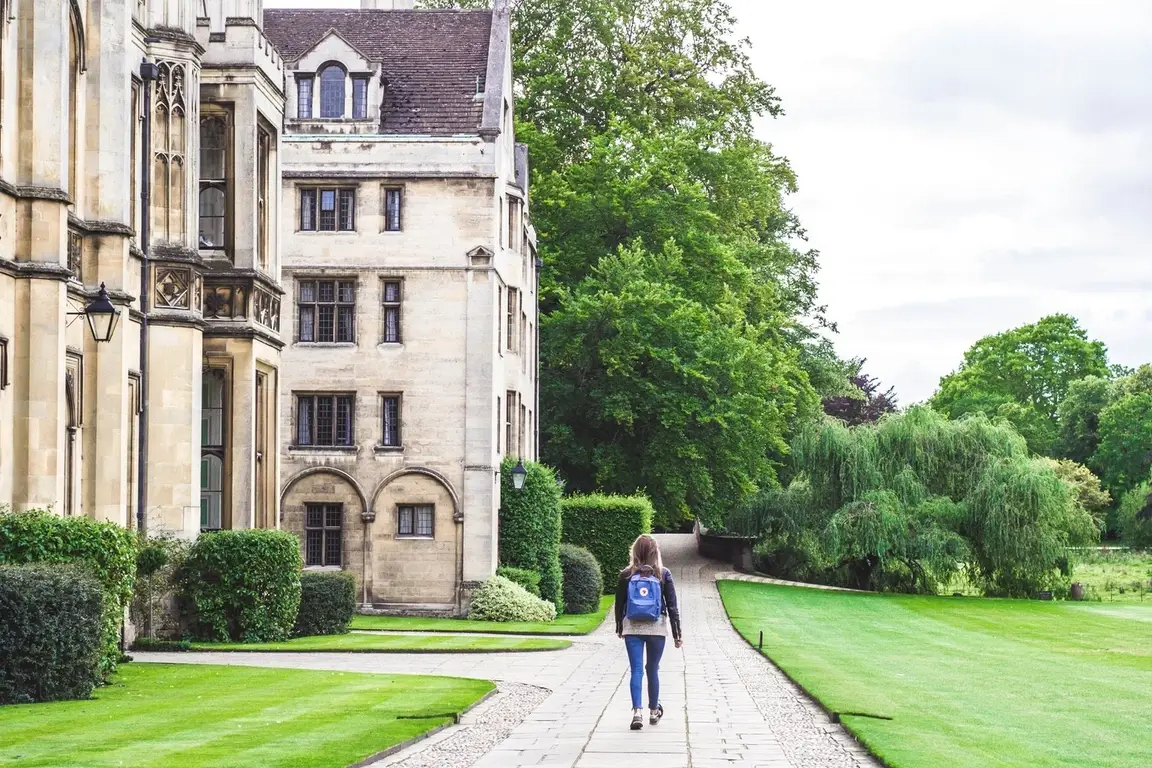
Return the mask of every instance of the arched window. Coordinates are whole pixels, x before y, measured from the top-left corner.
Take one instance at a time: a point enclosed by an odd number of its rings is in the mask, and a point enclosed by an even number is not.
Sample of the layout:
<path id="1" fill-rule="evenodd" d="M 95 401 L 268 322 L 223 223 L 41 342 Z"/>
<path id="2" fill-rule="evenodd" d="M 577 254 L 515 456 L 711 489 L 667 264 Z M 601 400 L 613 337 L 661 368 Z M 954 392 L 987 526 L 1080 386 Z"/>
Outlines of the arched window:
<path id="1" fill-rule="evenodd" d="M 224 527 L 224 490 L 226 482 L 225 461 L 225 411 L 226 396 L 224 371 L 220 369 L 205 369 L 202 374 L 201 429 L 201 530 L 215 530 Z"/>
<path id="2" fill-rule="evenodd" d="M 81 66 L 80 47 L 83 43 L 79 26 L 76 19 L 72 17 L 70 32 L 68 36 L 68 77 L 67 102 L 65 112 L 68 117 L 69 127 L 67 154 L 67 176 L 68 192 L 74 205 L 79 204 L 79 177 L 77 165 L 79 150 L 78 143 L 82 135 L 79 124 L 81 107 L 79 88 L 79 79 Z"/>
<path id="3" fill-rule="evenodd" d="M 321 99 L 320 118 L 339 118 L 344 116 L 345 96 L 345 71 L 339 65 L 331 64 L 321 70 L 319 75 Z"/>
<path id="4" fill-rule="evenodd" d="M 199 243 L 200 249 L 222 249 L 226 247 L 228 156 L 228 125 L 223 115 L 212 115 L 202 118 L 200 129 Z"/>

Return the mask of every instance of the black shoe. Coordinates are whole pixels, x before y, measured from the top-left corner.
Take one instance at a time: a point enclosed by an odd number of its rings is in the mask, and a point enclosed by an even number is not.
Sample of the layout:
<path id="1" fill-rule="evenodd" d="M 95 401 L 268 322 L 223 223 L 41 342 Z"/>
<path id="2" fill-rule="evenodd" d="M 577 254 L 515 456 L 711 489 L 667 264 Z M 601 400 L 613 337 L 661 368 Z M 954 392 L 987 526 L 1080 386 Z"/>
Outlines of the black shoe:
<path id="1" fill-rule="evenodd" d="M 659 705 L 654 709 L 650 710 L 650 725 L 657 725 L 664 713 L 663 705 Z"/>
<path id="2" fill-rule="evenodd" d="M 643 726 L 642 710 L 635 708 L 631 724 L 631 730 L 641 730 Z"/>

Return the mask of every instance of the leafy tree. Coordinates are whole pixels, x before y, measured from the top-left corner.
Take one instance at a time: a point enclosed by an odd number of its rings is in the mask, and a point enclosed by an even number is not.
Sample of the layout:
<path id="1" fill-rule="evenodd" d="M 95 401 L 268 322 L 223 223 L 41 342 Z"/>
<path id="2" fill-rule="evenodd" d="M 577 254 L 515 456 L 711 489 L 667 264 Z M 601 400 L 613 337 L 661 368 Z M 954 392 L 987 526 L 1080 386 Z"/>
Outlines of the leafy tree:
<path id="1" fill-rule="evenodd" d="M 1121 397 L 1104 408 L 1099 417 L 1099 445 L 1091 460 L 1093 465 L 1100 468 L 1105 485 L 1117 499 L 1146 478 L 1152 465 L 1152 393 L 1140 392 Z"/>
<path id="2" fill-rule="evenodd" d="M 815 398 L 795 360 L 795 352 L 764 343 L 771 330 L 747 324 L 734 297 L 702 301 L 681 287 L 684 259 L 679 249 L 670 244 L 656 255 L 634 246 L 600 262 L 593 274 L 563 299 L 560 309 L 544 320 L 542 395 L 553 407 L 552 455 L 565 469 L 565 478 L 577 489 L 599 488 L 623 494 L 644 488 L 657 509 L 656 527 L 674 527 L 694 510 L 711 526 L 719 526 L 731 500 L 744 498 L 774 472 L 769 450 L 781 456 L 786 452 L 785 431 L 798 401 Z"/>
<path id="3" fill-rule="evenodd" d="M 1109 373 L 1105 347 L 1101 342 L 1089 340 L 1076 319 L 1066 315 L 1052 315 L 1032 324 L 983 338 L 967 351 L 959 369 L 943 378 L 931 402 L 934 408 L 954 418 L 970 413 L 981 413 L 1006 419 L 1029 437 L 1029 448 L 1042 454 L 1051 450 L 1057 435 L 1055 417 L 1071 383 L 1087 376 L 1107 377 Z"/>
<path id="4" fill-rule="evenodd" d="M 764 537 L 757 549 L 762 565 L 776 575 L 870 589 L 933 592 L 966 562 L 971 579 L 990 594 L 1020 595 L 1061 582 L 1065 546 L 1092 540 L 1097 532 L 1089 514 L 1073 500 L 1071 485 L 1061 480 L 1048 460 L 1030 458 L 1024 441 L 1010 426 L 977 415 L 952 422 L 931 409 L 917 406 L 873 424 L 851 428 L 833 419 L 804 430 L 792 446 L 798 475 L 788 488 L 763 491 L 730 516 L 728 525 L 742 533 Z"/>
<path id="5" fill-rule="evenodd" d="M 1152 548 L 1152 483 L 1145 481 L 1126 493 L 1122 498 L 1117 515 L 1119 532 L 1127 544 L 1132 547 Z"/>
<path id="6" fill-rule="evenodd" d="M 773 89 L 755 76 L 748 58 L 748 42 L 734 38 L 734 18 L 727 3 L 716 0 L 537 0 L 515 3 L 512 17 L 517 137 L 528 144 L 532 163 L 532 214 L 545 264 L 541 331 L 543 446 L 545 456 L 577 491 L 648 492 L 658 511 L 658 526 L 670 526 L 694 512 L 718 524 L 721 510 L 774 480 L 787 451 L 787 437 L 820 409 L 812 384 L 844 389 L 813 329 L 830 325 L 816 301 L 816 252 L 800 248 L 805 232 L 783 202 L 797 182 L 787 162 L 753 134 L 756 121 L 781 113 Z M 453 2 L 430 0 L 424 5 L 488 7 L 487 1 Z"/>
<path id="7" fill-rule="evenodd" d="M 1091 516 L 1097 528 L 1103 532 L 1105 525 L 1105 515 L 1112 502 L 1112 497 L 1102 486 L 1099 478 L 1088 467 L 1067 459 L 1048 459 L 1047 462 L 1059 478 L 1069 485 L 1073 492 L 1076 503 Z"/>
<path id="8" fill-rule="evenodd" d="M 1099 414 L 1109 403 L 1113 390 L 1112 382 L 1102 376 L 1089 376 L 1070 383 L 1066 396 L 1057 408 L 1057 435 L 1054 447 L 1055 454 L 1081 464 L 1087 464 L 1099 446 Z"/>
<path id="9" fill-rule="evenodd" d="M 842 421 L 849 426 L 876 422 L 883 414 L 895 412 L 897 408 L 897 401 L 893 386 L 881 392 L 879 381 L 861 371 L 866 360 L 852 361 L 852 371 L 849 377 L 849 381 L 855 391 L 846 395 L 827 397 L 823 400 L 823 409 L 826 414 Z"/>

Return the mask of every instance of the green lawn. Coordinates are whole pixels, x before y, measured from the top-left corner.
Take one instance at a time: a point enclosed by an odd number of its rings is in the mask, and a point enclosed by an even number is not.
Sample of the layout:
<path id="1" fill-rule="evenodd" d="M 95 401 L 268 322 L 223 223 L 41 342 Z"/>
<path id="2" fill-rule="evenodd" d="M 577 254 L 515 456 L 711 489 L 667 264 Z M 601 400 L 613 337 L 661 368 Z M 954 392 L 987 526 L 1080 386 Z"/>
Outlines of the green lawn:
<path id="1" fill-rule="evenodd" d="M 1080 581 L 1084 585 L 1086 599 L 1110 602 L 1143 603 L 1152 607 L 1152 552 L 1145 552 L 1121 550 L 1089 550 L 1077 554 L 1074 558 L 1072 581 Z"/>
<path id="2" fill-rule="evenodd" d="M 119 766 L 145 768 L 342 768 L 448 722 L 495 687 L 486 681 L 451 678 L 192 665 L 123 664 L 113 684 L 96 691 L 94 700 L 0 707 L 0 765 L 63 768 L 100 768 Z"/>
<path id="3" fill-rule="evenodd" d="M 1008 768 L 1149 768 L 1152 758 L 1152 606 L 857 594 L 738 582 L 720 582 L 720 592 L 735 628 L 753 644 L 764 631 L 764 653 L 833 712 L 842 713 L 843 722 L 892 768 Z"/>
<path id="4" fill-rule="evenodd" d="M 613 603 L 613 596 L 602 596 L 598 613 L 588 614 L 564 614 L 551 623 L 474 621 L 466 619 L 397 617 L 385 616 L 355 616 L 352 623 L 352 629 L 386 631 L 456 632 L 467 633 L 494 633 L 524 635 L 581 635 L 590 633 L 600 625 Z"/>
<path id="5" fill-rule="evenodd" d="M 553 638 L 518 637 L 455 636 L 445 635 L 435 636 L 366 634 L 350 633 L 351 634 L 294 638 L 283 642 L 263 643 L 192 643 L 192 649 L 198 651 L 321 652 L 508 652 L 558 650 L 570 647 L 570 641 Z"/>

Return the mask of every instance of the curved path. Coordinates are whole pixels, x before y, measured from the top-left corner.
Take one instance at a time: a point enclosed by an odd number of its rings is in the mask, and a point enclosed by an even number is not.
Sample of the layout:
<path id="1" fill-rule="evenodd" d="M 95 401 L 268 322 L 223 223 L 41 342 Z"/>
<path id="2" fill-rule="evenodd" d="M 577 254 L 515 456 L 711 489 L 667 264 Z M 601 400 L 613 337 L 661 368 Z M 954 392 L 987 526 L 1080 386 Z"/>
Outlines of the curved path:
<path id="1" fill-rule="evenodd" d="M 501 693 L 469 715 L 457 726 L 374 765 L 402 768 L 517 768 L 524 765 L 581 768 L 710 768 L 717 766 L 748 768 L 856 768 L 878 766 L 848 734 L 731 629 L 713 581 L 726 567 L 698 557 L 692 535 L 666 535 L 660 537 L 666 564 L 674 573 L 681 602 L 685 644 L 679 652 L 669 644 L 661 668 L 662 698 L 667 714 L 658 726 L 631 733 L 626 658 L 622 643 L 613 635 L 612 619 L 565 651 L 491 654 L 320 654 L 316 653 L 136 654 L 138 661 L 222 664 L 474 677 L 498 681 Z"/>

